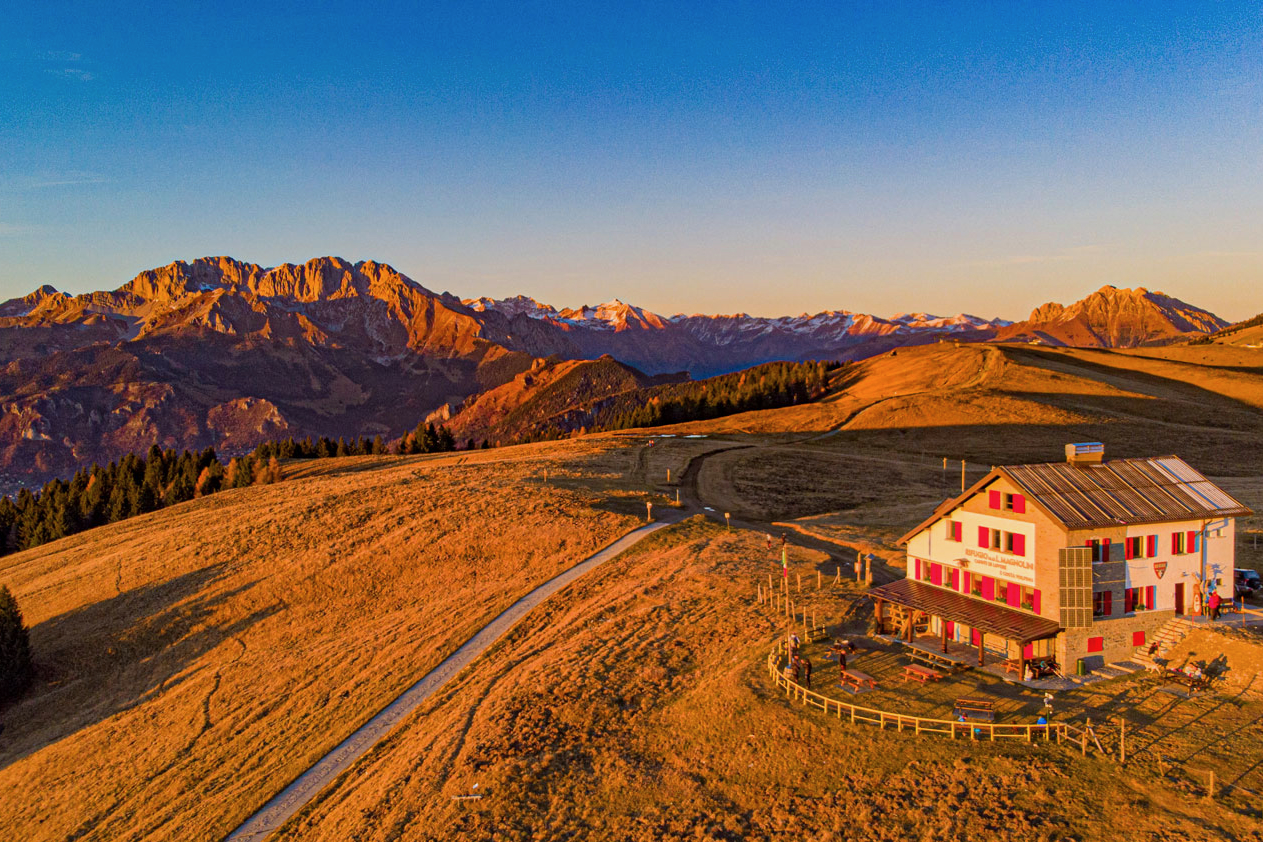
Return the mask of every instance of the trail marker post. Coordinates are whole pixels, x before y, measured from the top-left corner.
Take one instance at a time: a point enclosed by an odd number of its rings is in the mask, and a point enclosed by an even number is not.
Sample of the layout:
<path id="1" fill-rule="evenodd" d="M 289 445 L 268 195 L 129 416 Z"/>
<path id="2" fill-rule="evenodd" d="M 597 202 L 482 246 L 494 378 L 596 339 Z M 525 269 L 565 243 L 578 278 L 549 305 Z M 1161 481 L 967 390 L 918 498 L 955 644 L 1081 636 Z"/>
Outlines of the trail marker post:
<path id="1" fill-rule="evenodd" d="M 961 459 L 961 491 L 963 494 L 965 490 L 966 476 L 966 465 L 965 460 Z"/>
<path id="2" fill-rule="evenodd" d="M 724 515 L 727 529 L 729 530 L 731 529 L 730 520 L 730 513 L 725 511 Z"/>
<path id="3" fill-rule="evenodd" d="M 652 501 L 646 501 L 646 505 L 647 511 L 646 518 L 648 522 L 652 521 Z"/>

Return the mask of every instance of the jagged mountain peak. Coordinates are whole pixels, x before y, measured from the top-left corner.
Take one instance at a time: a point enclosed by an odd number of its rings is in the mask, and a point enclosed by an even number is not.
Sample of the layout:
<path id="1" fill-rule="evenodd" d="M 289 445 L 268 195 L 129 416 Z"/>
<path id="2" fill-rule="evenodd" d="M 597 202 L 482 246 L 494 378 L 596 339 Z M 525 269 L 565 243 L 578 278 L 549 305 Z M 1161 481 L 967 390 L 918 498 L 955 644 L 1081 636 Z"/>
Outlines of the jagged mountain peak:
<path id="1" fill-rule="evenodd" d="M 1222 328 L 1227 323 L 1213 314 L 1161 292 L 1150 291 L 1143 287 L 1121 288 L 1108 284 L 1069 306 L 1050 301 L 1034 309 L 1028 320 L 1001 332 L 1000 339 L 1048 342 L 1054 344 L 1112 347 L 1129 347 L 1173 341 L 1187 334 L 1206 334 Z"/>

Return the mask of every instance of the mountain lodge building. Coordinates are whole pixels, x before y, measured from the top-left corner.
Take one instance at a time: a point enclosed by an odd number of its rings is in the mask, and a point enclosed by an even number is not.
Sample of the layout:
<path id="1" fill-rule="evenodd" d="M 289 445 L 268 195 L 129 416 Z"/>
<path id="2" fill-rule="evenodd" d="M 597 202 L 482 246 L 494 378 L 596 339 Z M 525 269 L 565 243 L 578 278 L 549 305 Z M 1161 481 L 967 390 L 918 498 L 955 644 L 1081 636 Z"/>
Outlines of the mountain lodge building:
<path id="1" fill-rule="evenodd" d="M 949 640 L 976 648 L 982 665 L 985 653 L 1016 662 L 1021 677 L 1027 660 L 1054 658 L 1065 673 L 1083 659 L 1086 670 L 1126 659 L 1172 616 L 1202 614 L 1203 596 L 1217 591 L 1226 602 L 1234 596 L 1235 518 L 1253 513 L 1177 456 L 1104 461 L 1101 443 L 1066 445 L 1066 462 L 997 467 L 961 495 L 943 502 L 933 515 L 899 539 L 907 548 L 907 577 L 872 590 L 879 632 L 895 632 L 911 643 L 915 634 L 929 635 L 947 652 Z"/>

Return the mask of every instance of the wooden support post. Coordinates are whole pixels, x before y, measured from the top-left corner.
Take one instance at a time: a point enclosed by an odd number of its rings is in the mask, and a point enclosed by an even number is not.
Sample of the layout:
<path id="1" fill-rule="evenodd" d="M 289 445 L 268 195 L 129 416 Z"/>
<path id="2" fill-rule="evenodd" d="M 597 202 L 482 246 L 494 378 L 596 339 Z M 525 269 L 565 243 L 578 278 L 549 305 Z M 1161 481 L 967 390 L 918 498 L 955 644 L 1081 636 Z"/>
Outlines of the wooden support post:
<path id="1" fill-rule="evenodd" d="M 940 617 L 941 634 L 942 650 L 943 654 L 948 654 L 948 649 L 947 621 L 944 618 Z"/>
<path id="2" fill-rule="evenodd" d="M 979 630 L 978 659 L 978 666 L 981 667 L 984 665 L 984 647 L 985 633 Z"/>
<path id="3" fill-rule="evenodd" d="M 817 588 L 819 591 L 822 587 L 822 576 L 821 571 L 817 568 Z"/>
<path id="4" fill-rule="evenodd" d="M 1126 750 L 1125 746 L 1126 730 L 1126 720 L 1120 717 L 1120 765 L 1125 764 L 1126 760 Z"/>
<path id="5" fill-rule="evenodd" d="M 797 592 L 801 593 L 802 589 L 801 580 L 801 573 L 796 574 L 797 578 Z"/>
<path id="6" fill-rule="evenodd" d="M 966 465 L 965 460 L 961 459 L 961 492 L 964 493 L 966 484 L 965 475 Z"/>
<path id="7" fill-rule="evenodd" d="M 862 580 L 864 566 L 863 553 L 857 551 L 857 558 L 855 567 L 856 581 L 858 582 Z"/>
<path id="8" fill-rule="evenodd" d="M 1025 673 L 1025 657 L 1023 644 L 1019 641 L 1018 646 L 1019 646 L 1018 673 L 1019 681 L 1024 681 Z"/>

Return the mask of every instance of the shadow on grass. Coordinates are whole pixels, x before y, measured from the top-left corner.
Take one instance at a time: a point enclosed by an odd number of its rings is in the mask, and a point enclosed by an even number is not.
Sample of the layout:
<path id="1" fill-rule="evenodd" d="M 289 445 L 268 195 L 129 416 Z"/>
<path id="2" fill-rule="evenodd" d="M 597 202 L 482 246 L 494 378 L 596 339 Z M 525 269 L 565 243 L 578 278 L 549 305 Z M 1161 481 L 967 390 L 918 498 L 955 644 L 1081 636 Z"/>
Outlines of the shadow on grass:
<path id="1" fill-rule="evenodd" d="M 139 587 L 46 620 L 31 628 L 31 642 L 36 668 L 36 682 L 24 697 L 5 711 L 4 743 L 0 746 L 0 769 L 75 733 L 159 696 L 195 676 L 204 666 L 189 670 L 202 656 L 279 610 L 279 605 L 263 608 L 226 623 L 216 619 L 217 611 L 251 586 L 206 594 L 224 572 L 223 564 L 190 572 L 163 582 Z"/>

